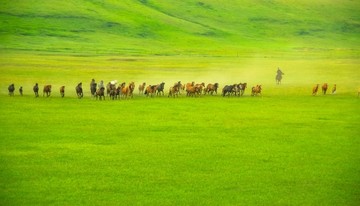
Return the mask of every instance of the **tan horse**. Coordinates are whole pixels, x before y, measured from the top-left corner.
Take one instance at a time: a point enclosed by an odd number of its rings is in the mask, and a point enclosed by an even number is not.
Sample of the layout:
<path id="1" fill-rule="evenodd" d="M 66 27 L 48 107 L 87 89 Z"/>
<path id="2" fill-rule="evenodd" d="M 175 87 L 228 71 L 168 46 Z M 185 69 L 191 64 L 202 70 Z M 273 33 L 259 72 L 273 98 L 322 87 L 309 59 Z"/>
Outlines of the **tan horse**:
<path id="1" fill-rule="evenodd" d="M 139 85 L 138 90 L 139 90 L 139 94 L 144 93 L 145 88 L 146 84 L 145 81 L 143 84 Z"/>
<path id="2" fill-rule="evenodd" d="M 261 96 L 262 86 L 261 85 L 257 85 L 254 87 L 252 87 L 252 96 L 257 96 L 259 93 Z"/>

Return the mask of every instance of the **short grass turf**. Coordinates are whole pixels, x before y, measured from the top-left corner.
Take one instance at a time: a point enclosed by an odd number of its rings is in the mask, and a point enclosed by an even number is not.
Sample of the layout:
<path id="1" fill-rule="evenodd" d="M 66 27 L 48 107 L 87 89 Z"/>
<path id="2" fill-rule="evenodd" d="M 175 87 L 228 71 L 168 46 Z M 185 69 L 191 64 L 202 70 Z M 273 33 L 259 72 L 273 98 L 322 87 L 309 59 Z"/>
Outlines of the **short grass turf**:
<path id="1" fill-rule="evenodd" d="M 333 205 L 358 205 L 360 200 L 359 131 L 359 100 L 355 86 L 358 82 L 357 60 L 350 59 L 296 59 L 240 58 L 152 57 L 142 58 L 50 56 L 23 54 L 2 55 L 0 125 L 1 131 L 0 156 L 1 160 L 0 179 L 0 204 L 5 205 L 49 204 L 72 205 L 134 205 L 227 205 L 248 204 L 312 205 L 316 204 Z M 115 79 L 128 81 L 134 79 L 137 85 L 145 81 L 151 84 L 166 81 L 166 89 L 177 80 L 214 82 L 218 80 L 221 85 L 247 81 L 249 85 L 243 97 L 204 96 L 197 98 L 189 98 L 182 95 L 178 98 L 159 97 L 147 98 L 136 93 L 133 99 L 96 101 L 89 96 L 88 85 L 92 77 L 108 81 Z M 315 83 L 325 82 L 338 84 L 338 92 L 334 95 L 311 95 L 311 90 Z M 35 81 L 42 86 L 46 83 L 54 84 L 53 96 L 35 98 L 30 90 Z M 17 88 L 24 85 L 25 96 L 20 97 L 17 91 L 14 97 L 7 96 L 7 86 L 14 81 Z M 285 65 L 283 85 L 275 85 L 276 65 Z M 263 96 L 250 97 L 250 86 L 263 83 Z M 76 99 L 74 88 L 79 81 L 84 82 L 85 98 Z M 58 91 L 60 85 L 67 85 L 66 98 L 60 98 Z M 320 72 L 336 67 L 338 71 Z"/>

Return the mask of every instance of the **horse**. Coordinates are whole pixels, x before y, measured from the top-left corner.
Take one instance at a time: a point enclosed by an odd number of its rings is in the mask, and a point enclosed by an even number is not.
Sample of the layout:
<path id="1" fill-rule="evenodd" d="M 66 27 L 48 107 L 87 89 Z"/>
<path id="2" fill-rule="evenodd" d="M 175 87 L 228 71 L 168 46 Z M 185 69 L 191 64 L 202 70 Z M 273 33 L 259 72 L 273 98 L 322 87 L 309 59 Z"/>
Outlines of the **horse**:
<path id="1" fill-rule="evenodd" d="M 276 84 L 279 84 L 277 85 L 281 84 L 282 76 L 283 75 L 285 74 L 278 68 L 276 78 L 275 76 L 276 82 Z"/>
<path id="2" fill-rule="evenodd" d="M 24 87 L 20 86 L 19 91 L 20 95 L 23 96 L 23 88 Z"/>
<path id="3" fill-rule="evenodd" d="M 209 92 L 212 96 L 214 92 L 217 94 L 217 90 L 219 85 L 217 84 L 219 83 L 214 83 L 216 84 L 208 84 L 204 90 L 204 94 L 209 94 Z"/>
<path id="4" fill-rule="evenodd" d="M 53 86 L 49 85 L 45 85 L 43 89 L 43 97 L 46 93 L 47 97 L 49 97 L 51 93 L 51 87 Z"/>
<path id="5" fill-rule="evenodd" d="M 239 96 L 243 96 L 244 93 L 246 88 L 247 88 L 247 83 L 240 83 L 238 84 L 239 92 Z"/>
<path id="6" fill-rule="evenodd" d="M 168 97 L 173 96 L 175 99 L 175 96 L 178 97 L 178 93 L 179 95 L 181 88 L 182 90 L 182 85 L 180 80 L 177 84 L 176 82 L 173 87 L 170 87 Z"/>
<path id="7" fill-rule="evenodd" d="M 257 96 L 259 93 L 261 95 L 262 86 L 261 85 L 257 85 L 254 87 L 252 87 L 252 96 Z"/>
<path id="8" fill-rule="evenodd" d="M 335 83 L 332 90 L 332 94 L 335 94 L 336 92 L 336 85 Z"/>
<path id="9" fill-rule="evenodd" d="M 315 96 L 317 94 L 318 90 L 319 84 L 318 84 L 314 86 L 312 91 L 312 95 Z"/>
<path id="10" fill-rule="evenodd" d="M 197 87 L 197 93 L 200 95 L 203 91 L 204 86 L 205 88 L 205 83 L 204 82 L 200 84 L 195 84 L 196 89 Z"/>
<path id="11" fill-rule="evenodd" d="M 116 84 L 110 84 L 108 89 L 111 91 L 109 91 L 110 99 L 114 99 L 113 100 L 117 97 L 116 87 Z"/>
<path id="12" fill-rule="evenodd" d="M 148 85 L 146 88 L 145 92 L 143 93 L 148 97 L 150 94 L 151 98 L 156 91 L 157 85 Z"/>
<path id="13" fill-rule="evenodd" d="M 95 95 L 96 99 L 100 98 L 98 99 L 102 100 L 102 97 L 105 101 L 105 91 L 104 93 L 105 89 L 106 88 L 102 87 L 97 90 Z"/>
<path id="14" fill-rule="evenodd" d="M 65 86 L 61 86 L 60 88 L 60 92 L 62 99 L 64 97 L 65 93 Z"/>
<path id="15" fill-rule="evenodd" d="M 139 85 L 138 90 L 139 90 L 139 94 L 143 93 L 145 89 L 146 84 L 144 81 L 143 84 Z"/>
<path id="16" fill-rule="evenodd" d="M 224 88 L 222 90 L 222 95 L 224 98 L 227 93 L 229 98 L 229 96 L 231 96 L 229 95 L 235 91 L 236 84 L 233 85 L 228 85 L 224 86 Z"/>
<path id="17" fill-rule="evenodd" d="M 78 97 L 79 99 L 83 97 L 83 92 L 82 85 L 81 81 L 76 87 L 75 89 Z"/>
<path id="18" fill-rule="evenodd" d="M 325 96 L 326 93 L 328 88 L 328 84 L 326 83 L 325 82 L 322 86 L 322 91 Z"/>
<path id="19" fill-rule="evenodd" d="M 38 83 L 36 83 L 33 87 L 33 92 L 34 90 L 35 97 L 39 97 L 38 91 L 39 91 Z"/>
<path id="20" fill-rule="evenodd" d="M 14 84 L 10 84 L 12 85 L 9 85 L 8 89 L 9 93 L 9 96 L 14 96 L 15 87 Z"/>
<path id="21" fill-rule="evenodd" d="M 95 96 L 97 84 L 93 78 L 90 84 L 90 88 L 91 94 L 93 96 Z"/>
<path id="22" fill-rule="evenodd" d="M 187 95 L 188 96 L 196 97 L 200 95 L 200 89 L 201 87 L 195 85 L 193 86 L 190 85 L 190 87 L 189 85 L 186 89 Z"/>
<path id="23" fill-rule="evenodd" d="M 156 90 L 157 92 L 156 93 L 157 95 L 161 95 L 161 92 L 164 97 L 164 90 L 163 92 L 165 83 L 163 82 L 161 83 L 158 85 L 157 84 Z"/>
<path id="24" fill-rule="evenodd" d="M 133 82 L 131 82 L 127 87 L 123 87 L 121 91 L 122 95 L 126 98 L 129 96 L 133 97 L 133 91 L 135 87 L 135 83 Z"/>

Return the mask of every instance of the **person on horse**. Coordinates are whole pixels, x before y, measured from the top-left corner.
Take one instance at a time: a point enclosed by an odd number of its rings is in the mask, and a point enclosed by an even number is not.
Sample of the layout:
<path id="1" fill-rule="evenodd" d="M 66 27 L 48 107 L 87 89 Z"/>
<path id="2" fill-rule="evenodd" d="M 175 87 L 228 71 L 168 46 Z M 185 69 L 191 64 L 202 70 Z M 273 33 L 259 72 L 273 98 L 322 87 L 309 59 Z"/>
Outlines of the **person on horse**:
<path id="1" fill-rule="evenodd" d="M 279 66 L 278 68 L 276 78 L 276 82 L 277 84 L 281 84 L 282 75 L 284 75 L 284 73 L 280 70 Z"/>

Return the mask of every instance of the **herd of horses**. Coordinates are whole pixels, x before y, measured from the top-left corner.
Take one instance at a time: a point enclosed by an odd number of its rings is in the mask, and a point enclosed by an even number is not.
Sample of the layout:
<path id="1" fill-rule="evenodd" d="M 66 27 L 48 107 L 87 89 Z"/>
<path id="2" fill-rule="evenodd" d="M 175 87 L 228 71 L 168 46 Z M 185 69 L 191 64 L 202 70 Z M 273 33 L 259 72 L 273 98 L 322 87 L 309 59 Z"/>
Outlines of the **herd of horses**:
<path id="1" fill-rule="evenodd" d="M 112 99 L 122 99 L 132 98 L 135 88 L 135 83 L 131 82 L 127 84 L 124 82 L 118 85 L 116 80 L 110 82 L 104 87 L 102 80 L 98 85 L 93 78 L 90 85 L 91 96 L 100 100 L 104 100 L 106 96 Z M 172 85 L 168 91 L 168 97 L 177 97 L 185 92 L 187 97 L 198 97 L 201 95 L 217 95 L 218 93 L 219 83 L 211 83 L 205 86 L 204 82 L 200 83 L 190 82 L 192 83 L 182 84 L 180 80 Z M 138 86 L 139 94 L 143 94 L 148 97 L 159 96 L 164 96 L 165 82 L 161 82 L 160 84 L 152 85 L 148 85 L 144 82 Z M 247 83 L 235 83 L 237 84 L 225 85 L 221 92 L 222 97 L 229 96 L 243 96 L 247 87 Z M 251 96 L 256 96 L 261 95 L 262 89 L 262 85 L 256 85 L 251 88 Z M 76 94 L 78 98 L 84 97 L 82 85 L 80 81 L 75 88 Z M 45 85 L 43 88 L 43 96 L 49 97 L 51 95 L 52 85 Z M 276 84 L 281 84 L 282 76 L 284 73 L 278 68 L 276 78 L 275 76 Z M 33 87 L 33 90 L 35 97 L 39 97 L 39 86 L 37 82 Z M 14 96 L 15 86 L 16 85 L 12 84 L 8 86 L 9 95 Z M 316 84 L 313 88 L 312 95 L 317 95 L 320 85 Z M 321 88 L 324 95 L 325 95 L 328 89 L 328 84 L 324 83 Z M 60 96 L 65 97 L 65 86 L 60 86 Z M 335 83 L 332 89 L 332 94 L 336 94 L 336 85 Z M 23 94 L 23 88 L 19 87 L 19 92 L 22 97 Z M 360 96 L 360 89 L 358 92 L 358 96 Z"/>
<path id="2" fill-rule="evenodd" d="M 116 86 L 117 81 L 111 81 L 106 86 L 98 85 L 93 79 L 90 84 L 90 88 L 91 96 L 96 99 L 103 100 L 107 97 L 113 100 L 116 99 L 123 99 L 132 98 L 135 90 L 135 83 L 131 82 L 127 84 L 124 82 Z M 168 97 L 177 97 L 185 92 L 187 97 L 198 97 L 202 95 L 217 95 L 218 93 L 219 83 L 212 83 L 205 85 L 205 83 L 196 83 L 194 82 L 183 84 L 179 81 L 168 89 Z M 152 85 L 148 85 L 144 82 L 138 86 L 139 94 L 143 94 L 148 97 L 159 96 L 165 96 L 165 82 L 161 82 L 160 84 Z M 221 95 L 224 96 L 243 96 L 247 87 L 247 83 L 236 83 L 238 84 L 225 85 L 222 90 Z M 75 88 L 76 95 L 80 100 L 84 95 L 82 83 L 80 81 Z M 257 85 L 251 88 L 251 96 L 256 96 L 261 95 L 262 85 Z M 50 97 L 52 90 L 52 85 L 44 85 L 43 90 L 43 96 Z M 39 97 L 39 86 L 37 82 L 33 87 L 33 90 L 35 97 Z M 9 95 L 13 97 L 15 90 L 15 85 L 12 84 L 8 86 Z M 59 90 L 61 97 L 65 97 L 65 86 L 61 86 Z M 19 88 L 20 95 L 23 95 L 23 87 Z"/>

